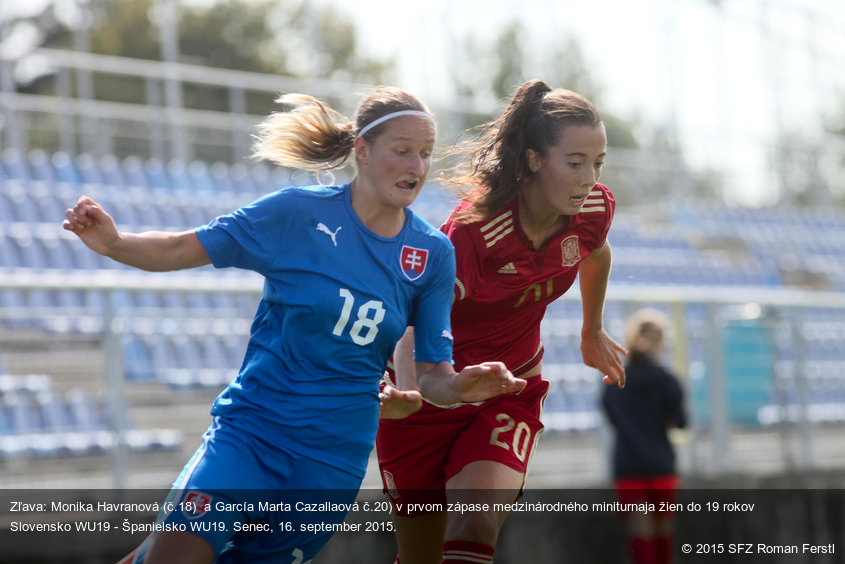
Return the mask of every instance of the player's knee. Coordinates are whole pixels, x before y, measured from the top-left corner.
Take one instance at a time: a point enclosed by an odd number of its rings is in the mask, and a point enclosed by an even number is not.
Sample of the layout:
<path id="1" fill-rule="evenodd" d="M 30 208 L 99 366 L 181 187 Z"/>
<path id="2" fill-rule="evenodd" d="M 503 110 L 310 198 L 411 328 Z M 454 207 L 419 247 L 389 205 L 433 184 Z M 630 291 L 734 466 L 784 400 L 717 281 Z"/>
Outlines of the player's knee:
<path id="1" fill-rule="evenodd" d="M 466 514 L 450 519 L 445 536 L 445 540 L 462 540 L 480 543 L 495 546 L 499 531 L 502 524 L 502 518 L 498 513 L 490 511 L 491 512 L 475 512 L 471 514 Z"/>

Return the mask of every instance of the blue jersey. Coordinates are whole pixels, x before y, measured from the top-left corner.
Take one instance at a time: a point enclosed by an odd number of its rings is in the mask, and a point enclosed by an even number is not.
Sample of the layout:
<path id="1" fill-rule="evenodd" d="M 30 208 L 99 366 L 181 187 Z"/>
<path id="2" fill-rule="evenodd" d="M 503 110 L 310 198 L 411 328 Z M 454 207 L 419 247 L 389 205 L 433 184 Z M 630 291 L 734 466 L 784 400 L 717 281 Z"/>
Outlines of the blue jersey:
<path id="1" fill-rule="evenodd" d="M 378 424 L 378 384 L 395 345 L 409 324 L 415 326 L 417 360 L 429 362 L 451 361 L 450 310 L 455 273 L 454 250 L 446 237 L 407 208 L 404 228 L 395 238 L 382 238 L 366 228 L 353 211 L 349 186 L 289 187 L 271 194 L 196 230 L 215 267 L 236 267 L 256 271 L 265 277 L 264 293 L 254 320 L 245 359 L 237 378 L 216 398 L 211 413 L 248 434 L 363 476 Z"/>

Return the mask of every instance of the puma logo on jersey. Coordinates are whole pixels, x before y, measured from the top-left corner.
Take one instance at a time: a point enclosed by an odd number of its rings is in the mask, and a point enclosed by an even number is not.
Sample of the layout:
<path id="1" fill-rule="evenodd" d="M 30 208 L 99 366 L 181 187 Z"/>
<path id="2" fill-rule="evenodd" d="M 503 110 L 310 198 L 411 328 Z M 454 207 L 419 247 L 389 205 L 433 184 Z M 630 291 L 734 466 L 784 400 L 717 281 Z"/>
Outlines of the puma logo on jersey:
<path id="1" fill-rule="evenodd" d="M 514 262 L 509 262 L 497 271 L 500 274 L 518 274 L 518 271 L 513 263 Z"/>
<path id="2" fill-rule="evenodd" d="M 340 225 L 333 233 L 324 223 L 318 223 L 316 228 L 317 230 L 330 236 L 333 243 L 335 247 L 337 247 L 336 234 L 343 228 Z"/>

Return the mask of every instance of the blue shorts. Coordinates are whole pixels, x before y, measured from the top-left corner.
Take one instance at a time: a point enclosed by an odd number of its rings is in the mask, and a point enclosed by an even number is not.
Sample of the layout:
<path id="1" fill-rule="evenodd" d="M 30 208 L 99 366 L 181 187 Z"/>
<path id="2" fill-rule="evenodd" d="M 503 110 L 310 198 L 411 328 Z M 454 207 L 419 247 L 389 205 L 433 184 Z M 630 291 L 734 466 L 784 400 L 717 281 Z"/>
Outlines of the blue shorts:
<path id="1" fill-rule="evenodd" d="M 246 435 L 217 418 L 204 436 L 202 444 L 184 468 L 163 505 L 156 530 L 186 530 L 200 536 L 210 543 L 217 555 L 215 562 L 304 562 L 314 558 L 331 536 L 333 527 L 342 523 L 356 497 L 363 478 L 285 449 L 255 436 Z"/>

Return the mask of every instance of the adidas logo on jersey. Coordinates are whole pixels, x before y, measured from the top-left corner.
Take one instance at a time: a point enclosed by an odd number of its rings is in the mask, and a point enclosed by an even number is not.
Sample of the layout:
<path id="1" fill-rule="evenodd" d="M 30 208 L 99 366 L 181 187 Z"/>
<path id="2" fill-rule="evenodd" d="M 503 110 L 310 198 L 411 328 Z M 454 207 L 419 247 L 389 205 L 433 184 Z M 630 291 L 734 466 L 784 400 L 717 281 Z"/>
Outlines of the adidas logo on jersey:
<path id="1" fill-rule="evenodd" d="M 513 262 L 509 262 L 498 270 L 497 272 L 501 274 L 518 274 L 518 271 L 514 265 Z"/>

